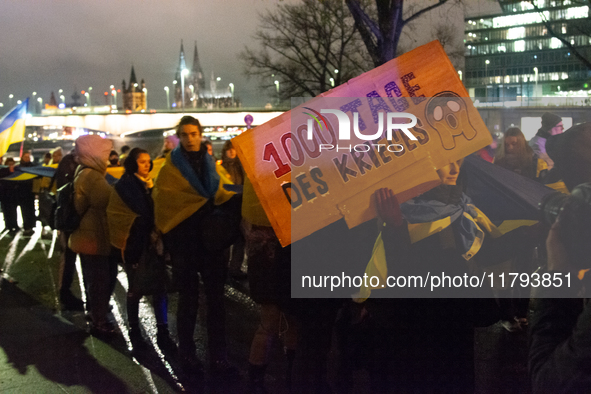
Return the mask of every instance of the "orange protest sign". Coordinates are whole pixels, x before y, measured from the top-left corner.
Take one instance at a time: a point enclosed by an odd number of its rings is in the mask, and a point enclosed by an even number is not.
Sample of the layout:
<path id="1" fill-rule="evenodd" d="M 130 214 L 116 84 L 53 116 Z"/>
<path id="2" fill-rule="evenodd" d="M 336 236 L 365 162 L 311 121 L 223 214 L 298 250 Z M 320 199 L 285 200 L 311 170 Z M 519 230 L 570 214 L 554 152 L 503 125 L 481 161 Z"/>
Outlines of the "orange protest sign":
<path id="1" fill-rule="evenodd" d="M 350 228 L 376 217 L 370 196 L 381 187 L 390 187 L 401 202 L 428 190 L 440 183 L 436 170 L 491 143 L 491 136 L 440 44 L 434 41 L 399 57 L 295 108 L 268 122 L 236 137 L 233 142 L 243 166 L 282 245 L 288 245 L 342 218 Z"/>

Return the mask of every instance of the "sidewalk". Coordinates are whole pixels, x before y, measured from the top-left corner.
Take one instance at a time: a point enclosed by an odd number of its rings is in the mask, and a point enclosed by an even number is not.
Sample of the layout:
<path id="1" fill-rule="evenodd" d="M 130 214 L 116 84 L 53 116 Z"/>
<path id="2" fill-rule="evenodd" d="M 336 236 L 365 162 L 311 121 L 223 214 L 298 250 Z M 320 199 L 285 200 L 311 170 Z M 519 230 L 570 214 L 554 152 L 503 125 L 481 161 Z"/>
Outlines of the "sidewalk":
<path id="1" fill-rule="evenodd" d="M 6 256 L 2 262 L 2 279 L 0 283 L 0 391 L 4 393 L 134 393 L 157 392 L 164 393 L 175 392 L 169 383 L 140 365 L 129 355 L 125 343 L 107 343 L 88 335 L 85 330 L 86 322 L 82 313 L 62 313 L 54 308 L 58 305 L 57 294 L 57 271 L 59 263 L 59 254 L 55 249 L 53 240 L 40 239 L 40 228 L 31 238 L 23 238 L 20 232 L 13 237 L 5 232 L 0 233 L 0 256 Z"/>
<path id="2" fill-rule="evenodd" d="M 59 252 L 55 243 L 56 235 L 50 233 L 49 238 L 42 237 L 39 226 L 32 237 L 23 237 L 21 232 L 10 234 L 5 231 L 0 232 L 0 345 L 0 393 L 169 393 L 186 391 L 200 393 L 243 393 L 247 374 L 247 363 L 251 340 L 258 325 L 258 308 L 239 286 L 226 286 L 227 336 L 230 361 L 240 369 L 241 378 L 235 381 L 197 380 L 190 376 L 183 376 L 176 361 L 166 359 L 153 346 L 144 354 L 132 353 L 128 342 L 125 313 L 125 273 L 120 273 L 112 302 L 113 314 L 121 333 L 106 341 L 89 335 L 84 313 L 61 311 L 57 297 L 58 289 Z M 529 384 L 526 367 L 527 353 L 527 332 L 508 333 L 498 324 L 476 330 L 475 364 L 477 393 L 529 393 Z M 275 347 L 266 377 L 267 385 L 271 393 L 286 393 L 283 381 L 284 360 L 280 347 Z M 146 338 L 154 340 L 155 322 L 150 304 L 145 299 L 139 307 Z M 369 394 L 368 372 L 361 369 L 354 372 L 351 393 Z M 206 360 L 203 314 L 201 309 L 195 335 L 198 355 L 201 360 Z M 174 337 L 176 331 L 176 295 L 169 296 L 169 326 Z M 333 343 L 328 366 L 331 383 L 336 383 L 336 350 Z M 80 296 L 79 284 L 75 283 L 76 294 Z"/>

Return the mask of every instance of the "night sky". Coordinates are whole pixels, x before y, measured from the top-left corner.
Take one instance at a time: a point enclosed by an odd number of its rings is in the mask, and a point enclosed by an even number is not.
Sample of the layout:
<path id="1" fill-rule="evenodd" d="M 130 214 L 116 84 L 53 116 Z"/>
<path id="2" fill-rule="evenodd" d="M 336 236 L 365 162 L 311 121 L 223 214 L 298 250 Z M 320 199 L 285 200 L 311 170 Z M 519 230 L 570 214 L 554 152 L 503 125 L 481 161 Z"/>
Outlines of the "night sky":
<path id="1" fill-rule="evenodd" d="M 129 81 L 131 66 L 134 65 L 138 81 L 145 78 L 149 107 L 159 109 L 166 107 L 165 86 L 173 87 L 172 82 L 179 63 L 180 42 L 183 38 L 188 69 L 193 66 L 193 44 L 197 41 L 200 59 L 208 89 L 212 71 L 220 78 L 218 89 L 234 82 L 236 96 L 241 98 L 245 106 L 261 106 L 273 100 L 257 89 L 258 81 L 245 79 L 238 55 L 245 45 L 257 48 L 251 38 L 258 24 L 257 14 L 275 8 L 279 0 L 2 0 L 0 15 L 0 102 L 4 103 L 0 115 L 9 109 L 9 93 L 14 95 L 12 106 L 20 99 L 41 97 L 46 104 L 53 90 L 59 101 L 58 89 L 63 89 L 68 103 L 73 92 L 93 87 L 91 101 L 92 105 L 105 104 L 104 93 L 113 84 L 119 89 L 123 79 Z M 405 27 L 402 42 L 408 50 L 433 39 L 429 29 L 438 19 L 445 18 L 458 26 L 459 40 L 463 35 L 463 16 L 462 7 L 448 7 L 424 15 L 414 27 Z M 469 7 L 495 4 L 493 0 L 468 0 L 462 4 Z M 417 6 L 416 0 L 405 4 Z"/>
<path id="2" fill-rule="evenodd" d="M 132 63 L 139 81 L 145 78 L 149 108 L 164 108 L 166 104 L 165 86 L 171 87 L 179 62 L 180 43 L 183 38 L 188 69 L 193 66 L 194 41 L 197 41 L 200 59 L 208 88 L 212 70 L 221 79 L 217 88 L 234 83 L 236 96 L 241 98 L 246 105 L 263 105 L 270 100 L 260 96 L 255 80 L 247 81 L 237 56 L 246 44 L 252 45 L 251 37 L 257 25 L 257 13 L 276 7 L 277 0 L 7 0 L 3 0 L 0 15 L 0 102 L 4 103 L 3 114 L 9 105 L 9 94 L 14 94 L 13 105 L 36 92 L 47 104 L 53 90 L 58 100 L 58 90 L 63 88 L 67 103 L 75 90 L 80 91 L 92 87 L 91 104 L 105 104 L 104 93 L 113 84 L 119 89 L 124 78 L 128 83 Z"/>

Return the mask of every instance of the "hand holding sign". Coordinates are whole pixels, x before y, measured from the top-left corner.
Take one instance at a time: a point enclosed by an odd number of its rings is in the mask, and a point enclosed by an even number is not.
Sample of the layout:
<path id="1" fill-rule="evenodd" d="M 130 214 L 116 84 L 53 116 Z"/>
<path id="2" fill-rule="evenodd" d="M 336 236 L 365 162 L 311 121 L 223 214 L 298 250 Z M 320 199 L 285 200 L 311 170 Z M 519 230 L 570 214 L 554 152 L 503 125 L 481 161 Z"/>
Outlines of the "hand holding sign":
<path id="1" fill-rule="evenodd" d="M 245 169 L 282 245 L 288 245 L 344 217 L 350 229 L 376 216 L 371 196 L 379 188 L 390 188 L 400 203 L 439 184 L 436 170 L 489 144 L 491 137 L 440 44 L 432 42 L 397 58 L 293 109 L 253 130 L 236 137 L 233 141 Z"/>

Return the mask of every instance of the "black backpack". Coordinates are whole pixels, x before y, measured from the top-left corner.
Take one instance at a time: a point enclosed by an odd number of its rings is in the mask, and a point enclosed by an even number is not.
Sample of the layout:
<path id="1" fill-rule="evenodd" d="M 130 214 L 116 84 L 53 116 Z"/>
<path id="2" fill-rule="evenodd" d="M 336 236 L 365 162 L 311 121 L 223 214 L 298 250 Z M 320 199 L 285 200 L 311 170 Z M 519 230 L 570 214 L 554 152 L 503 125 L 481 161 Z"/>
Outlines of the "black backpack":
<path id="1" fill-rule="evenodd" d="M 54 225 L 55 223 L 55 229 L 69 233 L 74 231 L 80 226 L 81 217 L 75 209 L 74 200 L 75 189 L 74 186 L 74 181 L 67 183 L 57 190 L 57 206 L 55 212 Z"/>

